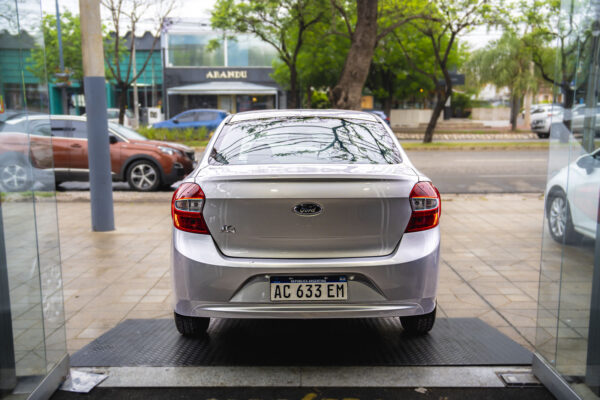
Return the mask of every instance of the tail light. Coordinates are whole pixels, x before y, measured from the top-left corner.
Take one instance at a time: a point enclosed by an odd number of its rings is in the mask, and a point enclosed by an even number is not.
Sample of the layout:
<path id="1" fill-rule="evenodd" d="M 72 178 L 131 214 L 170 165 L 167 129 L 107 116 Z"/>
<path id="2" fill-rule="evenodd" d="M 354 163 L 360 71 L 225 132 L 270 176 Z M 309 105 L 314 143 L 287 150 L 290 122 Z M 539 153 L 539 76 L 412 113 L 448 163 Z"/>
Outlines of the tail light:
<path id="1" fill-rule="evenodd" d="M 439 223 L 439 219 L 441 214 L 441 200 L 439 192 L 435 186 L 430 182 L 418 182 L 413 188 L 410 194 L 410 201 L 412 209 L 412 214 L 405 232 L 414 232 L 426 230 L 436 227 Z"/>
<path id="2" fill-rule="evenodd" d="M 182 183 L 175 192 L 172 199 L 172 217 L 175 228 L 183 231 L 202 234 L 210 234 L 202 214 L 202 211 L 205 200 L 205 196 L 199 185 L 192 183 Z"/>

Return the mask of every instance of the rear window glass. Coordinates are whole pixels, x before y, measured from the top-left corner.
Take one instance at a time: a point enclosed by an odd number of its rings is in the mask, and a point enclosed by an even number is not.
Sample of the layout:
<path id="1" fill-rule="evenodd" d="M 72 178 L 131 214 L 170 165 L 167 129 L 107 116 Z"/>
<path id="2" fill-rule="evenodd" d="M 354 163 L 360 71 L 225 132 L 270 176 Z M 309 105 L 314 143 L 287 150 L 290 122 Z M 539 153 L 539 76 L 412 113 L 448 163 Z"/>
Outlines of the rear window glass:
<path id="1" fill-rule="evenodd" d="M 391 136 L 380 123 L 351 119 L 306 117 L 308 118 L 278 118 L 249 121 L 226 125 L 217 138 L 209 158 L 209 163 L 215 165 L 300 164 L 396 164 L 401 162 L 401 155 Z"/>

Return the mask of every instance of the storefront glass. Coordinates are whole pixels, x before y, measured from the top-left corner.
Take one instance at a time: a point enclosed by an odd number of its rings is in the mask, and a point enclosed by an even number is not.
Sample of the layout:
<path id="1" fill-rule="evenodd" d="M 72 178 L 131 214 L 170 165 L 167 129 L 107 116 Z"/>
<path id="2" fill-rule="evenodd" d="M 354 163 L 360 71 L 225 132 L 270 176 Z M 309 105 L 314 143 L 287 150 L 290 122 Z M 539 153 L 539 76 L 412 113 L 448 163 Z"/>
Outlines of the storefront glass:
<path id="1" fill-rule="evenodd" d="M 225 49 L 223 45 L 222 36 L 215 32 L 202 32 L 200 33 L 192 33 L 188 34 L 178 33 L 172 33 L 168 35 L 167 59 L 167 66 L 171 67 L 175 66 L 192 66 L 215 67 L 225 66 Z M 213 48 L 209 48 L 209 44 L 215 39 L 220 45 Z"/>
<path id="2" fill-rule="evenodd" d="M 600 383 L 600 239 L 598 234 L 600 187 L 600 109 L 599 105 L 600 71 L 600 3 L 589 1 L 578 2 L 563 0 L 561 15 L 557 16 L 556 28 L 562 40 L 557 40 L 558 55 L 567 54 L 567 58 L 557 57 L 556 73 L 560 74 L 570 68 L 574 71 L 574 78 L 568 88 L 562 88 L 563 96 L 568 102 L 572 99 L 573 105 L 568 104 L 564 116 L 553 120 L 550 143 L 548 183 L 545 199 L 545 212 L 536 337 L 536 350 L 549 366 L 559 374 L 567 391 L 572 390 L 578 397 L 598 400 Z"/>
<path id="3" fill-rule="evenodd" d="M 252 35 L 239 35 L 232 39 L 228 39 L 227 44 L 228 66 L 233 67 L 271 67 L 274 60 L 277 59 L 277 51 L 269 44 Z"/>
<path id="4" fill-rule="evenodd" d="M 33 75 L 27 72 L 32 68 L 29 56 L 30 44 L 44 48 L 41 30 L 41 9 L 39 0 L 0 0 L 0 9 L 3 17 L 5 33 L 13 38 L 11 48 L 0 47 L 0 59 L 11 58 L 16 68 L 0 70 L 0 82 L 17 79 L 18 83 L 8 86 L 8 91 L 0 93 L 0 398 L 25 398 L 35 391 L 40 391 L 49 380 L 53 391 L 68 370 L 60 256 L 53 165 L 53 151 L 48 108 L 47 80 L 38 78 L 36 83 L 31 82 Z M 15 119 L 20 119 L 24 123 L 11 124 Z"/>

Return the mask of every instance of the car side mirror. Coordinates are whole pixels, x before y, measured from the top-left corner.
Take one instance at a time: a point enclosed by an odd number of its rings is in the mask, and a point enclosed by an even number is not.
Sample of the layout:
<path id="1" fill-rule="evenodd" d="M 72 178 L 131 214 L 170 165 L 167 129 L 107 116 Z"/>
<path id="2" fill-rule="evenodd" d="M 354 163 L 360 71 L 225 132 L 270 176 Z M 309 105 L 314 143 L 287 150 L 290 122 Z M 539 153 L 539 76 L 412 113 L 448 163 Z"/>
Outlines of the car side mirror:
<path id="1" fill-rule="evenodd" d="M 179 120 L 177 119 L 173 119 L 173 123 L 178 124 L 179 122 Z"/>
<path id="2" fill-rule="evenodd" d="M 109 135 L 109 143 L 112 144 L 118 143 L 118 138 L 113 135 Z"/>
<path id="3" fill-rule="evenodd" d="M 591 174 L 594 170 L 594 169 L 599 167 L 600 166 L 593 156 L 589 155 L 584 155 L 578 159 L 576 163 L 578 167 L 579 167 L 586 170 L 587 174 Z"/>

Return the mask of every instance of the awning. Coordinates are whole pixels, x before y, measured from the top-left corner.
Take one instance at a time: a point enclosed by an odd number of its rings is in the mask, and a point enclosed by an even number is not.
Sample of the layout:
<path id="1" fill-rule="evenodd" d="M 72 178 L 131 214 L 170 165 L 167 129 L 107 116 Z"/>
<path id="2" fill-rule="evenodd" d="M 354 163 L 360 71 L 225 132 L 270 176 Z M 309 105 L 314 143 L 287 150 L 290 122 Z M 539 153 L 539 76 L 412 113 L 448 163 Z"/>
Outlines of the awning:
<path id="1" fill-rule="evenodd" d="M 170 95 L 232 95 L 277 95 L 277 88 L 247 82 L 235 81 L 214 81 L 210 82 L 174 87 L 167 89 L 167 94 Z"/>

